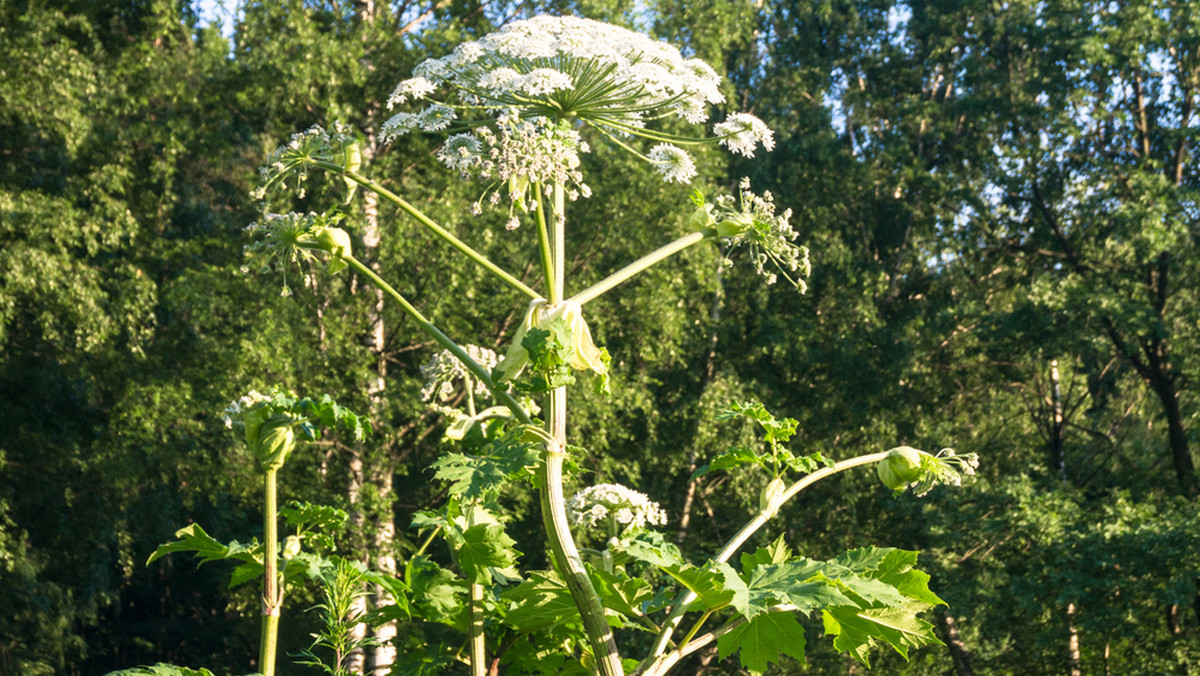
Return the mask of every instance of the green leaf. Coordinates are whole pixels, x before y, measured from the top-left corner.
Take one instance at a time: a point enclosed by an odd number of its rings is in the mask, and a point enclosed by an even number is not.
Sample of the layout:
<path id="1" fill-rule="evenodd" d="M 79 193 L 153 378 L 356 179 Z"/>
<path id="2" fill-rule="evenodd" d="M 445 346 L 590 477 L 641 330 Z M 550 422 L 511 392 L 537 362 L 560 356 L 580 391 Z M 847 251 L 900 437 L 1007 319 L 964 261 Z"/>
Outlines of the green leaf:
<path id="1" fill-rule="evenodd" d="M 735 595 L 733 606 L 745 617 L 751 618 L 778 603 L 789 603 L 797 606 L 800 612 L 805 613 L 832 605 L 852 603 L 851 599 L 844 594 L 821 573 L 824 564 L 807 559 L 802 559 L 779 564 L 768 564 L 756 566 L 749 574 L 745 584 L 746 593 Z"/>
<path id="2" fill-rule="evenodd" d="M 716 416 L 715 421 L 722 421 L 740 416 L 748 418 L 758 423 L 765 433 L 766 440 L 773 445 L 777 443 L 785 442 L 793 436 L 799 423 L 792 418 L 777 419 L 769 413 L 763 404 L 755 402 L 732 403 L 729 408 Z"/>
<path id="3" fill-rule="evenodd" d="M 530 362 L 527 382 L 516 382 L 518 390 L 531 392 L 541 392 L 572 384 L 575 380 L 571 371 L 570 362 L 574 354 L 573 343 L 569 323 L 564 319 L 560 318 L 540 327 L 531 327 L 526 333 L 520 344 L 527 350 Z"/>
<path id="4" fill-rule="evenodd" d="M 470 581 L 488 585 L 492 584 L 492 569 L 512 569 L 519 554 L 513 547 L 515 541 L 506 534 L 502 524 L 488 523 L 471 526 L 463 532 L 457 551 L 459 564 Z"/>
<path id="5" fill-rule="evenodd" d="M 891 550 L 875 571 L 875 575 L 881 581 L 893 586 L 906 597 L 931 606 L 947 604 L 928 588 L 930 576 L 914 567 L 918 557 L 917 552 L 901 550 Z"/>
<path id="6" fill-rule="evenodd" d="M 708 466 L 708 471 L 725 471 L 742 465 L 751 464 L 765 465 L 766 461 L 764 457 L 759 455 L 751 449 L 742 447 L 728 450 L 719 454 L 711 460 Z"/>
<path id="7" fill-rule="evenodd" d="M 805 658 L 806 637 L 803 628 L 791 613 L 764 613 L 724 634 L 718 638 L 719 657 L 724 658 L 737 652 L 742 666 L 753 672 L 763 673 L 771 663 L 779 661 L 781 656 L 785 654 L 803 662 Z"/>
<path id="8" fill-rule="evenodd" d="M 791 548 L 785 543 L 784 535 L 780 534 L 774 542 L 766 548 L 760 548 L 752 554 L 744 553 L 740 558 L 742 564 L 743 572 L 748 573 L 756 566 L 760 565 L 784 563 L 791 555 Z"/>
<path id="9" fill-rule="evenodd" d="M 516 437 L 506 437 L 489 443 L 485 450 L 486 456 L 475 456 L 458 453 L 448 453 L 430 465 L 436 470 L 435 478 L 452 482 L 450 489 L 450 494 L 469 500 L 493 496 L 506 484 L 517 479 L 532 476 L 532 471 L 541 461 L 541 444 L 517 441 Z"/>
<path id="10" fill-rule="evenodd" d="M 462 608 L 461 596 L 466 593 L 466 583 L 456 578 L 453 573 L 440 567 L 425 555 L 418 555 L 411 558 L 405 568 L 405 583 L 412 591 L 416 613 L 429 621 L 442 622 L 452 619 Z"/>
<path id="11" fill-rule="evenodd" d="M 582 627 L 578 610 L 567 586 L 553 571 L 534 571 L 529 574 L 529 580 L 502 594 L 501 598 L 514 604 L 506 613 L 504 621 L 521 632 L 538 632 L 562 625 L 574 627 Z"/>
<path id="12" fill-rule="evenodd" d="M 167 554 L 177 552 L 192 552 L 196 558 L 200 559 L 199 565 L 212 561 L 232 559 L 243 563 L 233 570 L 230 588 L 262 576 L 262 566 L 263 546 L 255 541 L 246 546 L 234 540 L 227 545 L 220 543 L 207 534 L 198 524 L 192 524 L 178 530 L 175 535 L 181 540 L 160 545 L 147 560 L 147 565 Z"/>
<path id="13" fill-rule="evenodd" d="M 913 612 L 900 608 L 886 608 L 862 609 L 852 606 L 835 606 L 822 611 L 825 633 L 834 637 L 834 647 L 841 652 L 849 653 L 864 665 L 869 667 L 868 650 L 877 639 L 888 644 L 907 659 L 909 647 L 942 643 L 934 634 L 932 625 L 916 617 Z"/>
<path id="14" fill-rule="evenodd" d="M 631 578 L 619 569 L 613 573 L 588 565 L 589 573 L 604 607 L 626 616 L 643 616 L 642 603 L 651 599 L 655 593 L 652 586 L 642 578 Z"/>
<path id="15" fill-rule="evenodd" d="M 707 609 L 712 610 L 722 608 L 730 604 L 734 597 L 734 590 L 726 589 L 725 585 L 726 575 L 723 571 L 696 567 L 690 564 L 667 567 L 662 569 L 685 587 L 696 594 L 700 603 Z"/>
<path id="16" fill-rule="evenodd" d="M 280 517 L 293 529 L 318 546 L 327 550 L 334 548 L 333 535 L 341 531 L 348 519 L 347 512 L 331 506 L 313 504 L 309 503 L 291 502 L 288 506 L 279 510 Z"/>
<path id="17" fill-rule="evenodd" d="M 158 663 L 151 666 L 143 666 L 110 672 L 105 676 L 213 676 L 212 672 L 205 668 L 193 669 L 162 663 Z"/>
<path id="18" fill-rule="evenodd" d="M 675 544 L 666 541 L 664 535 L 657 531 L 638 531 L 630 537 L 621 541 L 619 549 L 629 556 L 637 560 L 645 562 L 660 568 L 682 565 L 684 561 L 680 550 Z"/>
<path id="19" fill-rule="evenodd" d="M 800 474 L 809 474 L 823 467 L 829 467 L 834 464 L 832 460 L 826 458 L 819 452 L 815 452 L 806 456 L 796 456 L 785 449 L 779 449 L 778 456 L 782 459 L 789 469 Z"/>

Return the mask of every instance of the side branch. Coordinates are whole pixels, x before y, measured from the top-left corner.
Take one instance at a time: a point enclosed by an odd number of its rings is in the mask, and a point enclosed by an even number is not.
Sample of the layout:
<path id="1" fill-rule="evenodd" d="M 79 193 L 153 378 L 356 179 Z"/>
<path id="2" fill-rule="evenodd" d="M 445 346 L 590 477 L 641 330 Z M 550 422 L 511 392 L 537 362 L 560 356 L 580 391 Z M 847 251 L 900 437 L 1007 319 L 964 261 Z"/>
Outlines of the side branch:
<path id="1" fill-rule="evenodd" d="M 534 299 L 541 298 L 541 295 L 481 254 L 431 219 L 410 203 L 377 183 L 356 172 L 348 170 L 338 164 L 322 161 L 313 161 L 314 166 L 340 174 L 379 195 L 399 208 L 453 247 L 518 291 Z"/>
<path id="2" fill-rule="evenodd" d="M 401 306 L 404 311 L 429 335 L 440 345 L 450 352 L 464 364 L 473 375 L 481 381 L 497 401 L 506 406 L 521 423 L 531 425 L 532 421 L 528 414 L 508 392 L 498 387 L 491 378 L 491 374 L 473 359 L 468 353 L 433 324 L 406 299 L 368 267 L 350 255 L 343 255 L 343 259 L 351 267 L 368 278 Z"/>
<path id="3" fill-rule="evenodd" d="M 594 299 L 611 289 L 623 283 L 639 273 L 675 254 L 713 235 L 712 234 L 698 231 L 680 238 L 640 258 L 612 274 L 600 282 L 575 295 L 568 299 L 583 304 Z"/>
<path id="4" fill-rule="evenodd" d="M 879 462 L 887 457 L 887 451 L 857 457 L 835 463 L 832 467 L 823 468 L 806 476 L 795 483 L 784 492 L 778 504 L 781 505 L 812 484 L 824 478 L 855 467 Z M 650 664 L 666 652 L 667 647 L 673 633 L 680 623 L 688 605 L 697 598 L 696 593 L 689 590 L 679 596 L 673 604 L 671 613 L 663 625 L 663 630 L 658 636 L 649 658 Z M 717 563 L 726 562 L 738 551 L 747 540 L 769 520 L 767 513 L 760 512 L 735 535 L 713 559 Z"/>

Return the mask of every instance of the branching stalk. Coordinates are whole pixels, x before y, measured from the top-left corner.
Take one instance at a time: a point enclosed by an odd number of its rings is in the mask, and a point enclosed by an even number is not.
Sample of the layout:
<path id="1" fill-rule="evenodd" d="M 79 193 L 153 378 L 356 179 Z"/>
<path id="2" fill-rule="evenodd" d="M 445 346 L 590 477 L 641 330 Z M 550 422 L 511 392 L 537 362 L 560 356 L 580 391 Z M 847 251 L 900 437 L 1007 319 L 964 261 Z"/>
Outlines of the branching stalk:
<path id="1" fill-rule="evenodd" d="M 727 633 L 746 623 L 747 619 L 739 616 L 717 629 L 692 640 L 688 640 L 679 648 L 664 655 L 657 660 L 646 670 L 639 672 L 640 676 L 660 676 L 667 673 L 683 658 L 703 648 Z M 795 612 L 799 608 L 791 604 L 780 604 L 768 607 L 766 613 L 774 613 Z"/>
<path id="2" fill-rule="evenodd" d="M 543 521 L 552 552 L 579 611 L 599 672 L 603 676 L 623 676 L 623 668 L 612 631 L 607 622 L 602 604 L 587 573 L 570 530 L 565 508 L 562 480 L 566 441 L 567 392 L 564 386 L 550 392 L 546 428 L 552 440 L 545 455 L 540 480 Z M 564 190 L 557 183 L 554 187 L 552 216 L 553 236 L 549 253 L 554 257 L 545 267 L 554 271 L 550 304 L 561 302 L 565 271 L 564 259 L 565 249 Z"/>
<path id="3" fill-rule="evenodd" d="M 343 259 L 349 266 L 372 281 L 400 306 L 418 325 L 440 345 L 449 351 L 465 365 L 472 374 L 482 382 L 495 399 L 510 409 L 516 418 L 524 424 L 532 424 L 530 417 L 513 397 L 506 391 L 496 386 L 489 372 L 476 362 L 468 353 L 433 324 L 405 298 L 367 266 L 350 255 L 343 255 Z"/>
<path id="4" fill-rule="evenodd" d="M 781 505 L 812 484 L 822 479 L 852 468 L 878 462 L 886 458 L 888 452 L 880 452 L 856 457 L 838 462 L 832 466 L 823 468 L 804 477 L 793 484 L 784 492 L 779 503 Z M 674 631 L 679 625 L 688 605 L 698 596 L 690 590 L 681 594 L 673 604 L 671 613 L 663 625 L 663 629 L 657 638 L 653 649 L 641 674 L 651 673 L 650 668 L 666 652 L 668 644 Z M 714 557 L 713 562 L 727 562 L 757 530 L 771 518 L 761 511 L 728 541 L 719 553 Z M 686 644 L 680 646 L 680 651 L 687 647 Z"/>
<path id="5" fill-rule="evenodd" d="M 545 215 L 543 188 L 540 184 L 535 186 L 536 200 L 536 216 L 538 227 L 539 252 L 548 295 L 552 299 L 561 297 L 561 288 L 557 283 L 552 261 L 550 236 Z"/>

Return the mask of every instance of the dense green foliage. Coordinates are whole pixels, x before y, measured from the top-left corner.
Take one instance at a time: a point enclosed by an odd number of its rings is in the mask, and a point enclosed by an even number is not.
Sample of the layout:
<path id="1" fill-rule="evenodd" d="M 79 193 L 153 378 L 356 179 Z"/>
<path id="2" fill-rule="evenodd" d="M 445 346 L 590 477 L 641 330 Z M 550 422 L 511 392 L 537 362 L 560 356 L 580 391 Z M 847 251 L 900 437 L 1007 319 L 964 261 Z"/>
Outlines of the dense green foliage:
<path id="1" fill-rule="evenodd" d="M 754 423 L 714 422 L 732 401 L 759 400 L 797 421 L 787 458 L 841 458 L 903 445 L 979 452 L 980 480 L 954 495 L 889 497 L 871 473 L 847 474 L 811 489 L 753 543 L 765 550 L 781 534 L 793 550 L 819 563 L 870 545 L 917 550 L 948 608 L 928 614 L 945 643 L 898 655 L 876 649 L 870 663 L 882 673 L 1183 673 L 1200 665 L 1200 524 L 1194 456 L 1200 441 L 1200 212 L 1194 152 L 1200 70 L 1200 5 L 1165 0 L 1021 2 L 694 2 L 402 3 L 244 2 L 230 42 L 182 2 L 0 2 L 0 424 L 0 674 L 89 674 L 162 661 L 241 674 L 254 662 L 257 598 L 245 586 L 225 591 L 229 570 L 170 557 L 143 564 L 183 524 L 198 523 L 219 542 L 260 535 L 255 463 L 219 419 L 230 399 L 274 385 L 325 393 L 370 416 L 376 433 L 363 444 L 331 440 L 291 459 L 280 475 L 288 498 L 335 506 L 355 515 L 338 546 L 363 561 L 378 559 L 374 529 L 395 520 L 397 557 L 419 562 L 413 516 L 445 500 L 446 483 L 433 481 L 443 424 L 418 398 L 432 344 L 396 309 L 383 309 L 384 351 L 371 351 L 368 321 L 377 300 L 354 275 L 306 268 L 271 274 L 243 271 L 244 227 L 256 218 L 253 169 L 290 133 L 340 119 L 360 129 L 377 129 L 389 91 L 420 61 L 511 18 L 550 10 L 636 26 L 685 46 L 726 74 L 732 99 L 776 129 L 777 149 L 749 164 L 698 154 L 704 192 L 749 171 L 756 189 L 772 189 L 814 254 L 808 294 L 762 285 L 746 265 L 723 269 L 718 251 L 698 247 L 588 305 L 592 333 L 612 355 L 612 397 L 577 396 L 570 422 L 587 441 L 586 480 L 630 483 L 662 503 L 684 551 L 707 553 L 755 508 L 770 467 L 708 472 L 689 485 L 696 468 L 755 435 Z M 450 335 L 497 350 L 508 344 L 524 301 L 381 204 L 382 240 L 363 255 Z M 583 284 L 686 231 L 687 193 L 666 190 L 651 171 L 599 146 L 593 199 L 572 205 L 576 277 Z M 504 232 L 502 214 L 468 215 L 473 190 L 432 160 L 435 140 L 407 137 L 377 152 L 372 174 L 537 288 L 536 262 L 522 259 L 535 232 Z M 531 567 L 544 557 L 535 497 L 514 489 L 502 499 L 524 517 L 507 527 Z M 290 596 L 283 652 L 299 654 L 322 619 L 303 613 L 321 598 Z M 808 671 L 839 674 L 852 663 L 813 637 L 832 627 L 809 623 Z M 343 185 L 313 179 L 297 211 L 340 202 Z M 772 620 L 742 631 L 795 639 L 801 627 Z M 342 225 L 360 240 L 365 216 L 356 200 Z M 446 313 L 432 298 L 467 298 L 472 312 Z M 690 668 L 735 669 L 712 651 Z M 385 364 L 385 396 L 373 401 L 366 390 Z"/>

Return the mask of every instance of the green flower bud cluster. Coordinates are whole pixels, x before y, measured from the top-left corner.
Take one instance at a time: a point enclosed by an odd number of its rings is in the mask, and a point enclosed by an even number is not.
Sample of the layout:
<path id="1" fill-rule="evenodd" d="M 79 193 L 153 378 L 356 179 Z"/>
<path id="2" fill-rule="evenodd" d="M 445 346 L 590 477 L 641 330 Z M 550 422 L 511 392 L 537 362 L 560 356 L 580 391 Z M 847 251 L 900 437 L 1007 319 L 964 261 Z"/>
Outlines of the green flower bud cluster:
<path id="1" fill-rule="evenodd" d="M 756 272 L 767 279 L 768 284 L 774 284 L 780 275 L 802 293 L 807 290 L 806 278 L 812 273 L 808 247 L 792 243 L 799 234 L 790 226 L 791 209 L 776 215 L 774 201 L 770 191 L 756 196 L 750 189 L 749 179 L 743 178 L 739 186 L 739 199 L 729 195 L 718 196 L 714 204 L 705 202 L 703 195 L 696 191 L 692 198 L 697 207 L 689 218 L 689 226 L 727 240 L 732 250 L 742 245 L 750 249 Z M 732 265 L 732 261 L 726 258 L 725 265 Z"/>
<path id="2" fill-rule="evenodd" d="M 320 437 L 319 425 L 342 428 L 351 431 L 356 439 L 362 439 L 371 427 L 365 420 L 344 407 L 338 405 L 327 395 L 318 400 L 297 397 L 294 393 L 274 387 L 267 395 L 252 391 L 225 409 L 223 420 L 228 428 L 241 432 L 252 454 L 266 470 L 278 470 L 284 465 L 300 440 L 314 441 Z"/>
<path id="3" fill-rule="evenodd" d="M 973 476 L 978 465 L 978 457 L 974 453 L 959 455 L 952 449 L 943 449 L 935 455 L 907 446 L 901 446 L 890 450 L 886 457 L 876 465 L 878 476 L 883 484 L 898 493 L 911 486 L 917 496 L 924 496 L 936 485 L 944 484 L 958 486 L 962 484 L 962 476 Z"/>
<path id="4" fill-rule="evenodd" d="M 361 152 L 355 132 L 347 125 L 336 121 L 328 132 L 317 124 L 303 132 L 293 134 L 286 143 L 270 153 L 264 165 L 259 168 L 261 184 L 250 195 L 256 200 L 265 200 L 267 190 L 277 183 L 282 183 L 292 176 L 297 176 L 297 194 L 302 200 L 305 195 L 304 183 L 307 179 L 309 169 L 316 161 L 340 165 L 349 171 L 357 171 L 361 165 Z M 350 200 L 358 184 L 346 177 L 346 184 L 349 194 L 346 201 Z"/>

